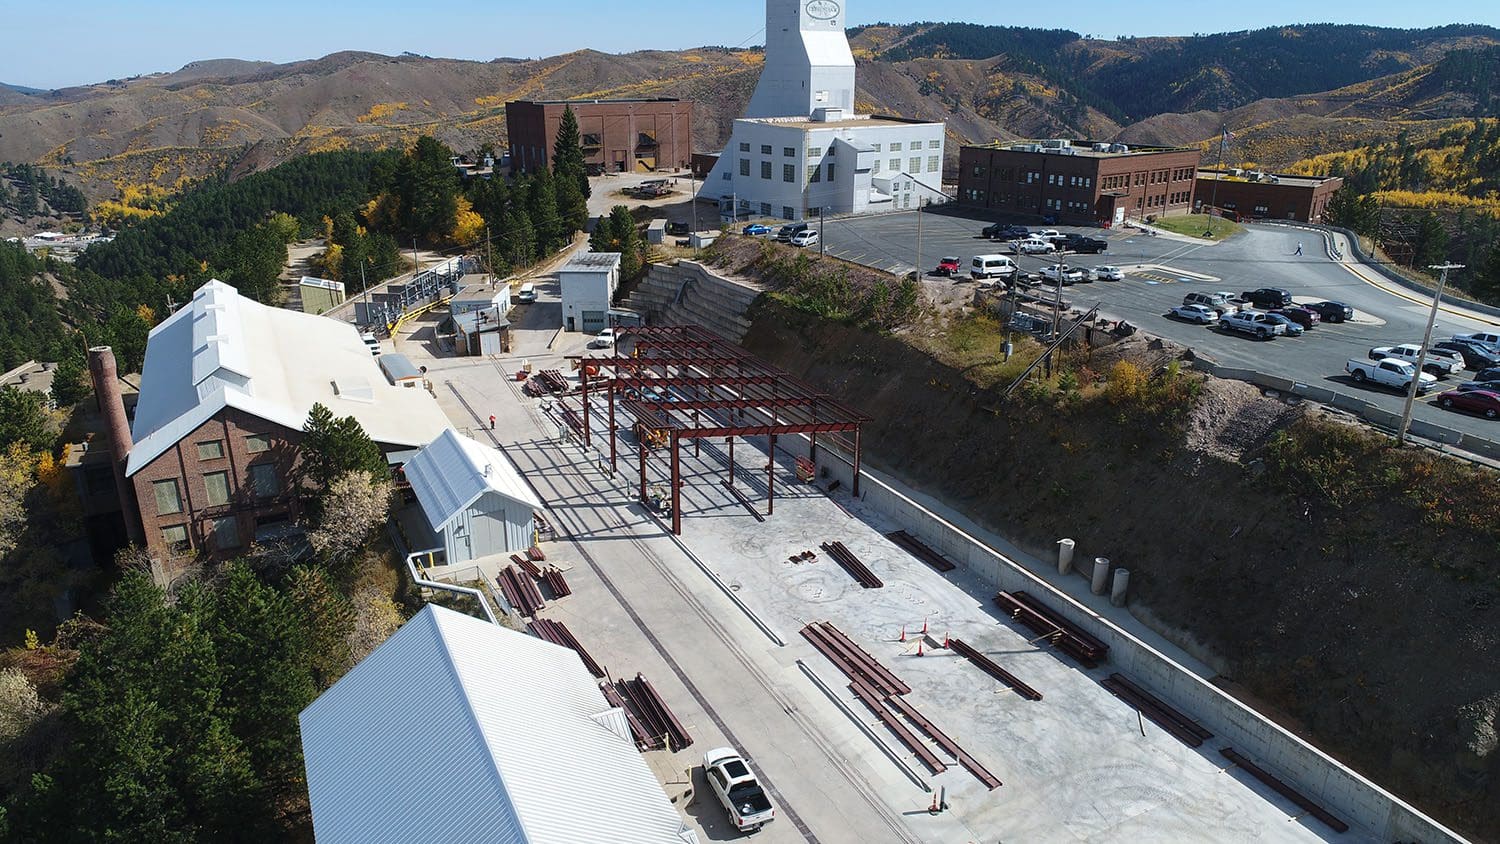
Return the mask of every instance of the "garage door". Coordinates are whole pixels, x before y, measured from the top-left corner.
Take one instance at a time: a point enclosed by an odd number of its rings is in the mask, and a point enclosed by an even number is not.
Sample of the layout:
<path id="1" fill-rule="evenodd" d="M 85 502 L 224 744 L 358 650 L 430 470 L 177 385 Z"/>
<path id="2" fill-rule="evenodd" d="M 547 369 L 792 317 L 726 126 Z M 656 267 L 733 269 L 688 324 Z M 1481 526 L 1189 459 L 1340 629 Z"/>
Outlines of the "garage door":
<path id="1" fill-rule="evenodd" d="M 583 333 L 597 333 L 608 326 L 606 311 L 582 311 L 582 318 L 581 329 Z"/>

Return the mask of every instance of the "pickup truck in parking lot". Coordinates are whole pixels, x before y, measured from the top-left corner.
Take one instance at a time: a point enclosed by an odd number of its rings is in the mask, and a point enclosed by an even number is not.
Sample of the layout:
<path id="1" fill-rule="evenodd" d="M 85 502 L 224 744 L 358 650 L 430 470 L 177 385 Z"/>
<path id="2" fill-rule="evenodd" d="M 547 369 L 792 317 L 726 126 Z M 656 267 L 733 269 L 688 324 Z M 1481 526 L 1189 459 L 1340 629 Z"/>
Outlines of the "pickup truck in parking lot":
<path id="1" fill-rule="evenodd" d="M 1292 296 L 1286 289 L 1266 287 L 1242 293 L 1240 298 L 1254 307 L 1267 310 L 1289 306 L 1292 304 Z"/>
<path id="2" fill-rule="evenodd" d="M 1443 377 L 1457 373 L 1464 369 L 1464 362 L 1462 356 L 1455 352 L 1433 348 L 1428 350 L 1423 367 L 1424 371 L 1438 377 Z M 1406 361 L 1415 365 L 1421 355 L 1421 346 L 1417 344 L 1402 344 L 1394 346 L 1372 348 L 1369 353 L 1370 360 L 1380 360 L 1388 358 Z"/>
<path id="3" fill-rule="evenodd" d="M 1377 361 L 1371 361 L 1359 359 L 1350 359 L 1345 366 L 1346 372 L 1358 383 L 1370 382 L 1387 386 L 1402 392 L 1410 389 L 1412 379 L 1416 372 L 1414 365 L 1402 360 L 1390 358 Z M 1426 393 L 1436 384 L 1436 377 L 1424 372 L 1420 376 L 1417 387 L 1418 393 Z"/>
<path id="4" fill-rule="evenodd" d="M 1078 253 L 1098 254 L 1107 251 L 1109 245 L 1106 240 L 1073 233 L 1067 233 L 1059 240 L 1054 242 L 1058 243 L 1061 249 Z"/>
<path id="5" fill-rule="evenodd" d="M 1286 326 L 1272 319 L 1268 314 L 1254 311 L 1241 311 L 1223 315 L 1217 324 L 1223 329 L 1241 332 L 1262 339 L 1268 339 L 1286 334 Z"/>

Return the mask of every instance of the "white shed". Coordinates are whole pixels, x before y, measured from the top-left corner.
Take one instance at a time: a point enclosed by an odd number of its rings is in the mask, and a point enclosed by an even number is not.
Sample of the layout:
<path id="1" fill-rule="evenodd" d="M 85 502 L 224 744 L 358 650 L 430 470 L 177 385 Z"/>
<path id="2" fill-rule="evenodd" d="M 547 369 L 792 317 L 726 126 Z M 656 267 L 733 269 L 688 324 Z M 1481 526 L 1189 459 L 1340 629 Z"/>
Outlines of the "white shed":
<path id="1" fill-rule="evenodd" d="M 302 712 L 299 720 L 314 833 L 319 844 L 405 844 L 409 842 L 461 842 L 473 844 L 696 844 L 698 837 L 685 823 L 632 741 L 623 711 L 608 704 L 593 677 L 572 650 L 438 606 L 428 605 Z"/>
<path id="2" fill-rule="evenodd" d="M 596 333 L 609 326 L 608 313 L 618 283 L 619 269 L 622 257 L 620 253 L 588 253 L 575 254 L 558 272 L 563 310 L 563 328 L 570 332 Z"/>
<path id="3" fill-rule="evenodd" d="M 449 428 L 405 463 L 405 475 L 431 528 L 441 540 L 449 566 L 489 556 L 529 550 L 534 540 L 533 514 L 544 506 L 525 480 L 504 455 Z"/>

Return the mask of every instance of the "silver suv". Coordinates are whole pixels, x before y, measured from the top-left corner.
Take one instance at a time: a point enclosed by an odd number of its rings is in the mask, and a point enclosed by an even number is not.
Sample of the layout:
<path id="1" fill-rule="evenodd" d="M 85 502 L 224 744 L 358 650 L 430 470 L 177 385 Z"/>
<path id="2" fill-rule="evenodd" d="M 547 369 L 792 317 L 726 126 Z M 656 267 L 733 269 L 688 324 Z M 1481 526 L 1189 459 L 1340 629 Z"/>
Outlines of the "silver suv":
<path id="1" fill-rule="evenodd" d="M 1186 295 L 1183 300 L 1183 305 L 1201 305 L 1217 312 L 1221 317 L 1226 314 L 1236 312 L 1239 308 L 1222 293 L 1210 293 L 1194 292 Z"/>

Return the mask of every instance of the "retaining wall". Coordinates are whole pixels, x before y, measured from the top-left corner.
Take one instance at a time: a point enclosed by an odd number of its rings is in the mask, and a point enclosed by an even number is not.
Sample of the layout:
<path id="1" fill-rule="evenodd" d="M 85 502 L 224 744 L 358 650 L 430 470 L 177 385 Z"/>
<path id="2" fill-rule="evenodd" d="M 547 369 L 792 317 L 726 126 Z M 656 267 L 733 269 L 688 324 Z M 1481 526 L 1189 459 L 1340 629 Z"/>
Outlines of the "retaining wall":
<path id="1" fill-rule="evenodd" d="M 1464 842 L 1459 835 L 1225 693 L 1165 655 L 914 500 L 894 486 L 862 472 L 861 499 L 997 590 L 1024 591 L 1042 598 L 1051 607 L 1110 646 L 1109 667 L 1126 674 L 1215 733 L 1214 748 L 1234 747 L 1340 818 L 1382 841 Z M 820 447 L 818 464 L 847 488 L 852 488 L 852 466 L 846 456 L 826 446 Z M 786 436 L 777 442 L 792 453 L 807 456 L 807 439 Z"/>
<path id="2" fill-rule="evenodd" d="M 627 300 L 626 306 L 646 314 L 651 325 L 700 325 L 732 342 L 739 343 L 751 327 L 746 312 L 762 291 L 749 283 L 717 275 L 701 262 L 682 260 L 674 264 L 653 264 L 647 276 Z"/>

